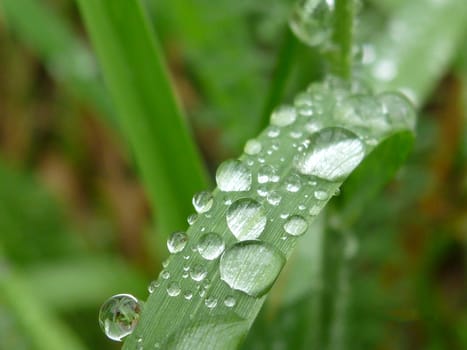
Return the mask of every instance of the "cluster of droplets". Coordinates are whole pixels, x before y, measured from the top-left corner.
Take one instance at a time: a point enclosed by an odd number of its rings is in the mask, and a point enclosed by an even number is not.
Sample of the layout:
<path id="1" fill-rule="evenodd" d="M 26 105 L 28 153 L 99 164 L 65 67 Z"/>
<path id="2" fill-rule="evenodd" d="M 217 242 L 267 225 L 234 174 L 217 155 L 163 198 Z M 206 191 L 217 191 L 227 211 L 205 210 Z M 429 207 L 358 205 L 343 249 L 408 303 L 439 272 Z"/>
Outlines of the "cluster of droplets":
<path id="1" fill-rule="evenodd" d="M 172 256 L 180 256 L 185 262 L 180 277 L 168 268 L 170 259 L 164 262 L 159 278 L 148 285 L 149 294 L 163 287 L 167 296 L 191 300 L 197 295 L 202 298 L 206 308 L 211 310 L 222 305 L 227 308 L 232 308 L 237 304 L 236 293 L 240 292 L 255 298 L 261 297 L 268 292 L 285 264 L 285 255 L 279 246 L 270 244 L 264 235 L 271 233 L 267 226 L 276 221 L 283 239 L 293 239 L 302 235 L 308 230 L 310 221 L 305 216 L 316 217 L 328 199 L 337 194 L 338 183 L 350 174 L 378 140 L 366 136 L 375 134 L 380 138 L 395 128 L 414 128 L 415 115 L 410 103 L 401 93 L 383 93 L 375 96 L 361 80 L 346 82 L 334 77 L 328 77 L 323 83 L 313 84 L 305 91 L 297 95 L 292 105 L 280 106 L 272 112 L 270 124 L 261 137 L 249 140 L 244 147 L 245 156 L 240 159 L 227 160 L 219 166 L 215 175 L 219 192 L 215 195 L 205 190 L 194 195 L 192 201 L 196 213 L 189 216 L 188 223 L 199 234 L 191 236 L 182 231 L 172 232 L 167 241 L 167 247 Z M 142 304 L 130 295 L 116 295 L 101 307 L 100 320 L 101 326 L 110 339 L 119 340 L 131 333 L 138 321 Z M 214 263 L 221 279 L 232 289 L 232 293 L 223 299 L 210 293 L 210 270 Z M 222 213 L 228 236 L 219 231 L 209 229 L 208 219 L 197 222 L 202 218 L 218 217 L 212 214 L 217 212 Z M 281 212 L 281 203 L 293 198 L 296 204 L 296 213 L 287 206 L 287 212 Z M 291 160 L 279 155 L 292 153 L 295 157 Z M 195 287 L 185 289 L 187 282 L 194 283 Z M 274 209 L 277 214 L 274 218 L 268 213 Z"/>

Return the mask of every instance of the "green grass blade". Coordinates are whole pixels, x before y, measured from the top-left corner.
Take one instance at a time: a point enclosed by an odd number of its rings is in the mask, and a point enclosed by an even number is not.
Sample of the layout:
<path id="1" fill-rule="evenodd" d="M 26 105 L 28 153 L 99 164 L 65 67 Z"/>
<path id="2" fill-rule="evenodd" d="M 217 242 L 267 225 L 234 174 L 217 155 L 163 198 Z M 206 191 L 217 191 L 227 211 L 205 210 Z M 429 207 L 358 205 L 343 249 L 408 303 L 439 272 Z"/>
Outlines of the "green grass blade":
<path id="1" fill-rule="evenodd" d="M 17 38 L 33 50 L 47 67 L 50 74 L 73 94 L 84 101 L 94 106 L 105 116 L 112 117 L 113 111 L 106 92 L 99 78 L 96 62 L 90 51 L 74 32 L 64 16 L 59 16 L 50 6 L 39 0 L 1 0 L 0 7 L 3 12 L 8 30 L 15 34 Z"/>
<path id="2" fill-rule="evenodd" d="M 290 257 L 298 238 L 286 235 L 283 227 L 288 215 L 302 215 L 310 225 L 345 179 L 346 175 L 329 181 L 299 174 L 294 158 L 302 152 L 309 137 L 322 134 L 316 131 L 328 127 L 340 127 L 352 130 L 363 138 L 372 141 L 365 144 L 366 154 L 370 154 L 378 143 L 390 138 L 398 132 L 400 125 L 392 125 L 382 133 L 375 127 L 366 128 L 359 127 L 350 120 L 333 119 L 324 111 L 311 116 L 300 115 L 295 122 L 282 127 L 270 126 L 256 138 L 262 145 L 262 152 L 254 155 L 243 154 L 240 158 L 246 168 L 245 173 L 251 172 L 253 178 L 251 188 L 242 192 L 224 192 L 218 189 L 214 191 L 214 204 L 208 213 L 200 215 L 194 224 L 187 231 L 188 243 L 183 252 L 171 255 L 165 272 L 159 279 L 160 286 L 152 293 L 147 301 L 136 330 L 125 343 L 124 349 L 133 350 L 141 346 L 151 348 L 158 344 L 162 348 L 193 349 L 217 349 L 226 338 L 231 342 L 223 344 L 222 349 L 233 349 L 253 323 L 265 299 L 262 292 L 245 293 L 233 289 L 220 278 L 220 264 L 218 260 L 207 261 L 196 252 L 197 242 L 205 232 L 215 232 L 221 235 L 227 247 L 231 247 L 238 241 L 232 233 L 232 225 L 228 225 L 227 213 L 246 198 L 258 202 L 264 212 L 256 220 L 267 220 L 266 229 L 261 235 L 261 243 L 278 251 L 286 258 Z M 335 103 L 334 88 L 346 83 L 331 78 L 321 85 L 313 85 L 309 91 L 311 97 L 315 93 L 324 95 L 322 108 L 326 110 Z M 265 164 L 276 168 L 279 181 L 262 184 L 257 181 L 257 176 Z M 186 270 L 199 265 L 204 266 L 210 283 L 200 283 L 188 277 Z M 264 259 L 262 253 L 250 257 L 254 261 L 244 262 L 242 256 L 236 265 L 245 268 L 248 277 Z M 276 191 L 281 197 L 280 203 L 273 204 L 262 195 L 265 185 L 269 192 Z M 236 305 L 231 308 L 224 306 L 224 299 L 232 295 L 236 300 Z M 174 283 L 181 288 L 177 296 L 169 296 Z M 351 147 L 346 147 L 339 151 L 349 160 Z M 221 328 L 219 332 L 214 326 L 211 332 L 206 332 L 206 324 L 214 324 Z M 198 339 L 196 345 L 186 340 L 191 337 Z M 400 145 L 394 142 L 394 152 L 398 152 Z M 322 165 L 328 166 L 332 159 L 325 159 Z M 270 271 L 267 267 L 261 277 L 267 276 Z M 191 298 L 185 299 L 184 294 L 193 293 Z M 337 129 L 327 129 L 324 134 Z M 235 179 L 242 178 L 237 172 Z"/>
<path id="3" fill-rule="evenodd" d="M 149 26 L 148 21 L 138 0 L 77 0 L 88 31 L 98 55 L 108 89 L 116 107 L 120 123 L 132 147 L 151 201 L 156 210 L 158 221 L 164 230 L 173 230 L 181 227 L 185 221 L 185 217 L 190 211 L 189 205 L 191 194 L 208 186 L 200 157 L 190 137 L 172 89 L 164 63 L 162 53 Z"/>

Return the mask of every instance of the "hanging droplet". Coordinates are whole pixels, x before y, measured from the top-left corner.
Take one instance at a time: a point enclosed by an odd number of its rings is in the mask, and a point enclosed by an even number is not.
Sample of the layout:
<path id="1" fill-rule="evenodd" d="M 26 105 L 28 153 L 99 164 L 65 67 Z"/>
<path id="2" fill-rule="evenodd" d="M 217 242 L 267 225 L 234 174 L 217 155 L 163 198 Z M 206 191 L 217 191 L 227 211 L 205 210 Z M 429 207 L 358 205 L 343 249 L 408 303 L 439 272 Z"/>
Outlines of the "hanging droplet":
<path id="1" fill-rule="evenodd" d="M 202 191 L 194 195 L 192 201 L 193 205 L 195 209 L 199 214 L 208 212 L 211 208 L 213 204 L 214 200 L 211 192 L 206 191 Z"/>
<path id="2" fill-rule="evenodd" d="M 209 260 L 213 260 L 219 257 L 225 249 L 225 245 L 223 240 L 221 236 L 216 233 L 211 232 L 203 235 L 198 242 L 197 249 L 200 255 L 205 259 Z"/>
<path id="3" fill-rule="evenodd" d="M 308 224 L 304 218 L 298 215 L 291 215 L 284 224 L 284 230 L 289 234 L 293 236 L 299 236 L 303 235 L 306 231 L 308 227 Z"/>
<path id="4" fill-rule="evenodd" d="M 289 125 L 295 122 L 296 118 L 296 113 L 295 109 L 291 106 L 284 105 L 278 107 L 272 112 L 270 120 L 271 125 L 273 125 L 281 127 Z"/>
<path id="5" fill-rule="evenodd" d="M 217 170 L 216 175 L 216 180 L 218 187 L 221 191 L 228 192 L 235 191 L 248 191 L 251 186 L 252 178 L 250 170 L 239 160 L 227 160 L 220 165 Z"/>
<path id="6" fill-rule="evenodd" d="M 413 106 L 409 100 L 402 94 L 398 92 L 385 92 L 378 95 L 377 97 L 381 104 L 382 104 L 383 112 L 391 125 L 396 127 L 400 127 L 405 128 L 414 129 L 416 121 L 416 115 L 415 110 Z"/>
<path id="7" fill-rule="evenodd" d="M 244 148 L 244 152 L 247 154 L 252 155 L 256 155 L 261 152 L 262 148 L 262 146 L 261 142 L 255 139 L 251 139 L 247 141 Z"/>
<path id="8" fill-rule="evenodd" d="M 220 261 L 220 271 L 221 279 L 229 285 L 232 289 L 241 291 L 253 297 L 259 297 L 267 293 L 278 276 L 284 264 L 285 259 L 281 253 L 273 246 L 268 243 L 254 240 L 256 241 L 249 241 L 239 242 L 224 252 Z"/>
<path id="9" fill-rule="evenodd" d="M 178 296 L 181 292 L 181 288 L 178 282 L 171 282 L 167 287 L 166 291 L 169 296 L 174 297 Z"/>
<path id="10" fill-rule="evenodd" d="M 200 264 L 195 264 L 190 270 L 190 276 L 194 281 L 199 282 L 206 278 L 207 273 L 207 268 Z"/>
<path id="11" fill-rule="evenodd" d="M 118 294 L 107 300 L 101 307 L 99 313 L 99 323 L 101 328 L 109 339 L 120 341 L 125 337 L 131 334 L 135 328 L 139 320 L 140 315 L 142 311 L 142 303 L 137 300 L 134 296 L 127 294 Z"/>
<path id="12" fill-rule="evenodd" d="M 264 230 L 266 225 L 267 219 L 261 204 L 251 199 L 243 198 L 236 201 L 228 208 L 226 216 L 227 225 L 234 236 L 240 241 L 254 239 L 258 238 Z"/>
<path id="13" fill-rule="evenodd" d="M 172 233 L 169 237 L 167 241 L 167 246 L 170 253 L 175 254 L 180 252 L 183 251 L 187 243 L 188 238 L 186 234 L 185 233 L 181 231 L 177 231 L 177 232 Z"/>
<path id="14" fill-rule="evenodd" d="M 312 175 L 325 180 L 332 181 L 336 181 L 344 178 L 360 163 L 364 156 L 364 146 L 361 140 L 352 132 L 342 128 L 333 127 L 324 129 L 314 134 L 310 138 L 310 146 L 295 158 L 295 166 L 300 173 L 306 175 Z"/>

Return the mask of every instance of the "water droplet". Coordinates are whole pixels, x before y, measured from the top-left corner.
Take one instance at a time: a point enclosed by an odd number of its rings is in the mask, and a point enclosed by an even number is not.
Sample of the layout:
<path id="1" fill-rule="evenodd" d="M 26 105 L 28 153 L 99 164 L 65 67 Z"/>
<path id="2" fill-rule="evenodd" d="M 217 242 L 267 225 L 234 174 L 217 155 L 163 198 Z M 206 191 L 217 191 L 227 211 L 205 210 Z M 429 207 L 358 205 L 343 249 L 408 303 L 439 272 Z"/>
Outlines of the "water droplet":
<path id="1" fill-rule="evenodd" d="M 284 230 L 289 234 L 293 236 L 299 236 L 305 233 L 308 227 L 308 224 L 304 218 L 298 215 L 291 215 L 284 224 Z"/>
<path id="2" fill-rule="evenodd" d="M 184 292 L 183 297 L 187 300 L 191 300 L 193 296 L 193 293 L 189 290 L 188 290 Z"/>
<path id="3" fill-rule="evenodd" d="M 314 194 L 315 198 L 319 200 L 327 200 L 329 197 L 329 193 L 325 191 L 321 190 L 318 190 L 314 192 Z"/>
<path id="4" fill-rule="evenodd" d="M 219 257 L 225 249 L 225 245 L 223 240 L 219 234 L 211 232 L 203 235 L 198 242 L 197 249 L 200 255 L 204 258 L 208 260 L 213 260 Z"/>
<path id="5" fill-rule="evenodd" d="M 109 339 L 120 341 L 126 336 L 130 335 L 136 327 L 142 310 L 142 305 L 134 296 L 127 294 L 120 294 L 113 296 L 102 305 L 99 312 L 99 323 L 101 328 Z"/>
<path id="6" fill-rule="evenodd" d="M 224 301 L 224 305 L 227 307 L 231 308 L 235 306 L 236 304 L 236 300 L 235 298 L 231 296 L 227 296 Z"/>
<path id="7" fill-rule="evenodd" d="M 286 184 L 286 190 L 290 192 L 297 192 L 301 189 L 302 183 L 302 182 L 299 176 L 295 174 L 291 174 L 287 179 Z"/>
<path id="8" fill-rule="evenodd" d="M 394 61 L 393 61 L 389 59 L 383 59 L 385 60 L 376 61 L 373 66 L 372 71 L 373 76 L 378 79 L 384 81 L 389 81 L 393 80 L 396 76 L 398 72 L 397 71 L 397 67 Z"/>
<path id="9" fill-rule="evenodd" d="M 309 212 L 310 216 L 314 216 L 318 215 L 321 209 L 319 206 L 315 205 L 314 205 L 310 208 Z"/>
<path id="10" fill-rule="evenodd" d="M 170 262 L 168 259 L 166 261 L 165 259 L 162 263 L 162 267 L 164 268 L 167 268 L 169 266 Z"/>
<path id="11" fill-rule="evenodd" d="M 330 181 L 336 181 L 344 178 L 360 163 L 364 156 L 364 147 L 362 141 L 353 133 L 344 128 L 325 128 L 310 137 L 310 146 L 301 154 L 295 159 L 295 165 L 298 171 L 305 175 L 312 175 Z"/>
<path id="12" fill-rule="evenodd" d="M 275 138 L 279 136 L 280 134 L 280 128 L 276 126 L 269 126 L 267 130 L 267 136 L 271 138 Z"/>
<path id="13" fill-rule="evenodd" d="M 278 192 L 274 191 L 272 191 L 267 195 L 267 199 L 268 203 L 274 206 L 276 206 L 280 204 L 282 196 L 281 198 L 281 196 Z"/>
<path id="14" fill-rule="evenodd" d="M 193 205 L 195 209 L 198 213 L 203 213 L 208 212 L 211 208 L 213 204 L 214 200 L 211 192 L 206 191 L 202 191 L 194 195 L 192 201 Z"/>
<path id="15" fill-rule="evenodd" d="M 297 139 L 303 136 L 303 133 L 300 131 L 295 130 L 291 131 L 289 135 L 290 135 L 291 138 L 296 139 Z"/>
<path id="16" fill-rule="evenodd" d="M 167 241 L 167 246 L 170 253 L 175 254 L 180 252 L 183 251 L 187 243 L 188 238 L 186 234 L 185 233 L 181 231 L 177 231 L 177 232 L 172 233 L 169 237 Z"/>
<path id="17" fill-rule="evenodd" d="M 333 6 L 330 5 L 334 2 L 331 2 L 324 0 L 300 0 L 294 7 L 289 23 L 290 27 L 294 33 L 301 41 L 310 46 L 316 46 L 324 44 L 330 38 L 332 25 L 332 18 Z"/>
<path id="18" fill-rule="evenodd" d="M 308 117 L 312 115 L 313 113 L 313 106 L 311 96 L 310 94 L 306 92 L 302 92 L 297 95 L 294 100 L 294 105 L 299 115 Z"/>
<path id="19" fill-rule="evenodd" d="M 266 197 L 269 193 L 269 190 L 267 186 L 265 185 L 260 185 L 259 187 L 258 185 L 257 191 L 258 195 L 262 197 Z"/>
<path id="20" fill-rule="evenodd" d="M 206 307 L 210 308 L 211 309 L 215 308 L 217 306 L 218 300 L 216 298 L 212 297 L 209 297 L 205 299 L 205 303 Z"/>
<path id="21" fill-rule="evenodd" d="M 296 118 L 296 113 L 295 109 L 291 106 L 284 105 L 276 108 L 271 115 L 270 122 L 273 125 L 281 127 L 289 125 L 295 122 Z"/>
<path id="22" fill-rule="evenodd" d="M 273 182 L 278 178 L 276 168 L 270 165 L 263 165 L 259 168 L 257 176 L 258 183 L 263 184 L 261 183 Z"/>
<path id="23" fill-rule="evenodd" d="M 156 280 L 155 280 L 151 282 L 148 287 L 148 291 L 151 295 L 160 285 L 160 282 Z"/>
<path id="24" fill-rule="evenodd" d="M 181 290 L 180 286 L 178 282 L 171 282 L 167 287 L 166 291 L 169 296 L 174 297 L 178 296 L 181 292 Z"/>
<path id="25" fill-rule="evenodd" d="M 250 170 L 239 160 L 227 160 L 221 164 L 217 170 L 216 175 L 216 181 L 218 186 L 220 190 L 225 192 L 238 191 L 248 191 L 251 186 L 252 178 Z"/>
<path id="26" fill-rule="evenodd" d="M 245 153 L 251 155 L 255 155 L 261 152 L 262 148 L 261 142 L 255 139 L 250 139 L 252 140 L 248 140 L 245 145 L 244 150 Z"/>
<path id="27" fill-rule="evenodd" d="M 205 267 L 204 266 L 200 264 L 197 264 L 193 266 L 190 271 L 190 276 L 194 281 L 199 282 L 203 280 L 206 276 L 207 275 L 207 271 Z"/>
<path id="28" fill-rule="evenodd" d="M 377 98 L 381 103 L 383 108 L 383 112 L 391 125 L 398 127 L 403 127 L 412 129 L 415 127 L 416 119 L 416 114 L 414 109 L 410 101 L 402 94 L 398 92 L 386 92 L 378 95 Z"/>
<path id="29" fill-rule="evenodd" d="M 194 224 L 198 218 L 198 214 L 194 213 L 190 215 L 189 215 L 187 219 L 187 221 L 190 226 Z"/>
<path id="30" fill-rule="evenodd" d="M 258 238 L 264 230 L 266 225 L 267 219 L 261 204 L 251 199 L 243 198 L 236 201 L 228 208 L 226 216 L 227 225 L 234 236 L 240 241 Z"/>
<path id="31" fill-rule="evenodd" d="M 162 279 L 166 279 L 166 280 L 170 278 L 170 272 L 166 270 L 162 270 L 160 273 L 160 275 Z"/>
<path id="32" fill-rule="evenodd" d="M 281 253 L 273 246 L 268 243 L 259 241 L 244 241 L 236 244 L 224 252 L 220 261 L 220 271 L 221 279 L 229 285 L 232 289 L 241 291 L 251 296 L 259 297 L 267 293 L 278 276 L 284 264 L 285 259 Z"/>

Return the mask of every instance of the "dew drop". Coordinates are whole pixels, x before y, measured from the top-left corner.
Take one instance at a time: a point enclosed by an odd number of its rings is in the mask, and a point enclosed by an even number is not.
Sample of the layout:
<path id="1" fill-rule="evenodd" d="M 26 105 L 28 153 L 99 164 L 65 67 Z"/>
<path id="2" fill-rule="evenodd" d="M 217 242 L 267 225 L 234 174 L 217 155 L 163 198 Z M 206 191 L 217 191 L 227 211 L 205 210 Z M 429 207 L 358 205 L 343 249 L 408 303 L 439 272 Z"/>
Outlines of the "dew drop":
<path id="1" fill-rule="evenodd" d="M 267 195 L 267 199 L 268 203 L 274 206 L 276 206 L 280 204 L 282 198 L 280 194 L 279 193 L 275 191 L 272 191 Z"/>
<path id="2" fill-rule="evenodd" d="M 257 191 L 258 195 L 262 197 L 266 197 L 269 193 L 269 190 L 267 186 L 263 184 L 263 185 L 258 186 Z"/>
<path id="3" fill-rule="evenodd" d="M 198 218 L 198 214 L 194 213 L 192 214 L 187 217 L 187 221 L 190 226 L 194 224 Z"/>
<path id="4" fill-rule="evenodd" d="M 224 305 L 227 307 L 231 308 L 235 306 L 236 304 L 236 300 L 235 298 L 231 296 L 227 296 L 224 301 Z"/>
<path id="5" fill-rule="evenodd" d="M 174 297 L 178 296 L 181 292 L 181 290 L 180 286 L 178 282 L 171 282 L 167 287 L 166 291 L 169 296 Z"/>
<path id="6" fill-rule="evenodd" d="M 270 122 L 273 125 L 281 127 L 289 125 L 295 122 L 296 118 L 296 112 L 295 110 L 292 106 L 284 105 L 276 108 L 271 115 Z"/>
<path id="7" fill-rule="evenodd" d="M 280 128 L 276 126 L 269 126 L 267 130 L 267 136 L 271 138 L 275 138 L 279 136 L 280 134 Z"/>
<path id="8" fill-rule="evenodd" d="M 237 243 L 223 253 L 220 262 L 220 271 L 221 279 L 229 285 L 232 289 L 241 291 L 253 297 L 259 297 L 267 293 L 278 276 L 284 264 L 285 260 L 282 254 L 273 246 L 268 243 L 255 240 L 253 241 L 246 241 Z"/>
<path id="9" fill-rule="evenodd" d="M 223 240 L 219 234 L 211 232 L 203 235 L 198 242 L 197 249 L 200 255 L 205 259 L 209 260 L 213 260 L 219 257 L 225 249 L 225 245 Z"/>
<path id="10" fill-rule="evenodd" d="M 109 339 L 120 341 L 125 337 L 131 334 L 135 328 L 138 322 L 142 309 L 142 303 L 137 300 L 134 296 L 127 294 L 118 294 L 108 299 L 101 307 L 99 313 L 99 323 L 101 328 Z"/>
<path id="11" fill-rule="evenodd" d="M 210 309 L 212 309 L 216 307 L 218 302 L 219 301 L 215 298 L 213 297 L 209 297 L 205 299 L 205 305 Z"/>
<path id="12" fill-rule="evenodd" d="M 255 139 L 251 139 L 247 141 L 244 148 L 244 152 L 247 154 L 252 155 L 256 155 L 261 152 L 262 148 L 262 146 L 261 142 Z"/>
<path id="13" fill-rule="evenodd" d="M 202 191 L 194 195 L 192 201 L 193 205 L 195 209 L 198 213 L 203 213 L 208 212 L 211 208 L 213 204 L 214 200 L 211 192 L 206 191 Z"/>
<path id="14" fill-rule="evenodd" d="M 167 241 L 167 246 L 170 253 L 175 254 L 180 252 L 183 251 L 187 243 L 188 238 L 186 234 L 185 233 L 181 231 L 177 231 L 177 232 L 172 233 L 169 237 Z"/>
<path id="15" fill-rule="evenodd" d="M 286 190 L 290 192 L 297 192 L 301 189 L 302 183 L 302 182 L 299 176 L 295 174 L 291 174 L 287 179 L 286 184 Z"/>
<path id="16" fill-rule="evenodd" d="M 297 95 L 294 100 L 294 105 L 297 110 L 299 115 L 308 117 L 312 115 L 313 113 L 313 107 L 312 100 L 310 94 L 306 92 L 302 92 Z"/>
<path id="17" fill-rule="evenodd" d="M 304 218 L 298 215 L 291 215 L 286 221 L 283 226 L 285 231 L 289 234 L 293 236 L 299 236 L 303 235 L 306 231 L 308 227 L 308 224 Z"/>
<path id="18" fill-rule="evenodd" d="M 277 177 L 277 173 L 276 168 L 270 165 L 263 165 L 259 168 L 257 176 L 258 183 L 263 184 L 261 183 L 274 182 Z"/>
<path id="19" fill-rule="evenodd" d="M 410 101 L 402 94 L 398 92 L 385 92 L 376 96 L 382 105 L 383 112 L 391 125 L 398 127 L 404 127 L 412 129 L 415 127 L 416 119 L 416 114 L 414 109 Z"/>
<path id="20" fill-rule="evenodd" d="M 295 158 L 295 166 L 300 173 L 306 175 L 312 175 L 330 181 L 336 181 L 344 178 L 360 163 L 364 156 L 364 146 L 361 140 L 352 132 L 342 128 L 333 127 L 324 129 L 314 134 L 310 138 L 310 143 L 309 148 Z"/>
<path id="21" fill-rule="evenodd" d="M 193 293 L 189 290 L 188 290 L 183 293 L 183 297 L 187 300 L 191 300 L 193 296 Z"/>
<path id="22" fill-rule="evenodd" d="M 315 198 L 319 200 L 327 200 L 329 197 L 329 193 L 325 191 L 321 190 L 318 190 L 314 192 L 314 194 Z"/>
<path id="23" fill-rule="evenodd" d="M 239 160 L 227 160 L 220 165 L 217 170 L 216 175 L 216 181 L 218 186 L 221 191 L 227 192 L 248 191 L 251 186 L 252 178 L 250 170 Z"/>
<path id="24" fill-rule="evenodd" d="M 151 282 L 148 287 L 148 291 L 151 295 L 160 285 L 160 282 L 156 280 L 155 280 Z"/>
<path id="25" fill-rule="evenodd" d="M 166 270 L 162 270 L 160 273 L 160 275 L 162 279 L 166 279 L 166 280 L 170 278 L 170 272 Z"/>
<path id="26" fill-rule="evenodd" d="M 255 239 L 259 237 L 265 228 L 267 220 L 264 210 L 261 204 L 251 199 L 243 198 L 236 201 L 228 208 L 226 216 L 227 225 L 234 236 L 241 241 Z"/>
<path id="27" fill-rule="evenodd" d="M 190 276 L 194 281 L 199 282 L 203 280 L 206 276 L 207 275 L 207 271 L 205 267 L 203 265 L 199 264 L 197 264 L 192 267 L 190 271 Z"/>

